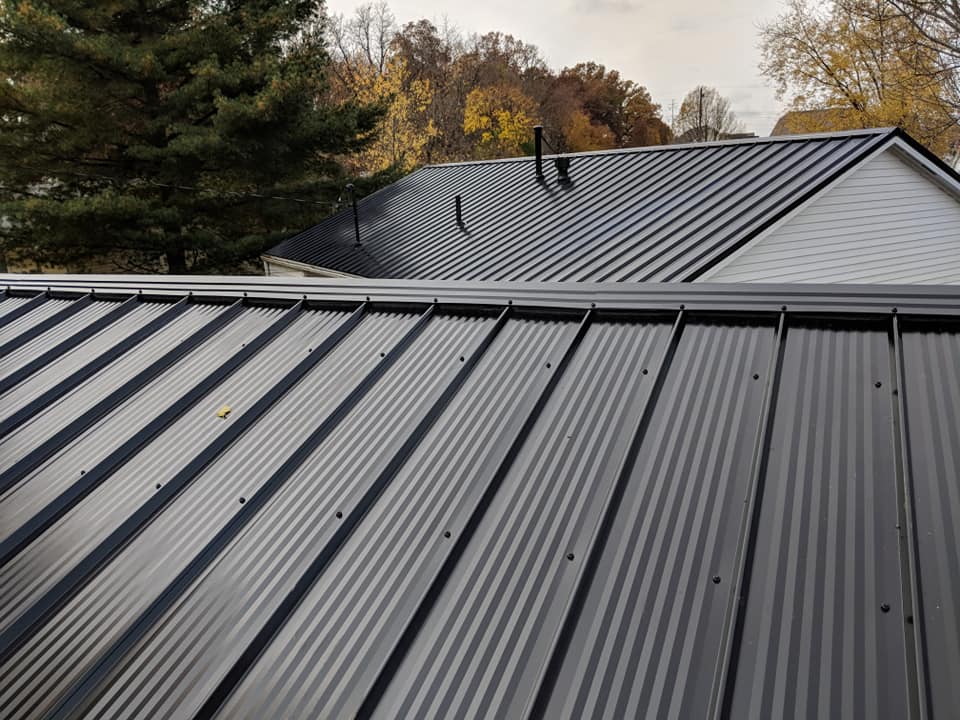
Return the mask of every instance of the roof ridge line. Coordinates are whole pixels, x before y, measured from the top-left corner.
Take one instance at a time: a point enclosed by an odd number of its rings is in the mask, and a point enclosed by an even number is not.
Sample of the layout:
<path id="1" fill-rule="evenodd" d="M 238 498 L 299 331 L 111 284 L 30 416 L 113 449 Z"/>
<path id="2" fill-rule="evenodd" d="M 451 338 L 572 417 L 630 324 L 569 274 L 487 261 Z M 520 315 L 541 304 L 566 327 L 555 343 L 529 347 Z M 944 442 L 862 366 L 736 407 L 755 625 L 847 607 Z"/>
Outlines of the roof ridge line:
<path id="1" fill-rule="evenodd" d="M 827 140 L 888 134 L 892 136 L 898 132 L 898 127 L 867 128 L 854 130 L 745 138 L 689 143 L 654 145 L 584 151 L 556 154 L 544 154 L 543 159 L 551 159 L 559 157 L 588 157 L 662 151 L 687 150 L 702 148 L 775 143 L 782 142 L 801 142 L 811 140 Z M 525 156 L 476 160 L 455 161 L 443 163 L 432 163 L 424 165 L 412 172 L 433 168 L 488 165 L 534 161 L 536 156 Z"/>

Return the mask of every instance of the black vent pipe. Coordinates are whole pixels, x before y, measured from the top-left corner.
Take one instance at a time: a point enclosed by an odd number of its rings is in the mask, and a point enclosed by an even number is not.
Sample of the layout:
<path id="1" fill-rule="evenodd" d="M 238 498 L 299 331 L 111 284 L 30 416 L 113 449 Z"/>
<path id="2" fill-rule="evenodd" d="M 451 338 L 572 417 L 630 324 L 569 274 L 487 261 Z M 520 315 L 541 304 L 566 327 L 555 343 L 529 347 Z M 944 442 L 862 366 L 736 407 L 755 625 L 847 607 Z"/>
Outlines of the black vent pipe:
<path id="1" fill-rule="evenodd" d="M 542 160 L 543 127 L 537 124 L 534 128 L 535 155 L 536 175 L 538 179 L 543 177 Z"/>
<path id="2" fill-rule="evenodd" d="M 351 199 L 353 214 L 355 237 L 355 243 L 358 247 L 361 244 L 359 222 L 357 201 L 356 197 L 355 186 L 352 184 L 347 184 L 345 189 L 349 192 Z"/>

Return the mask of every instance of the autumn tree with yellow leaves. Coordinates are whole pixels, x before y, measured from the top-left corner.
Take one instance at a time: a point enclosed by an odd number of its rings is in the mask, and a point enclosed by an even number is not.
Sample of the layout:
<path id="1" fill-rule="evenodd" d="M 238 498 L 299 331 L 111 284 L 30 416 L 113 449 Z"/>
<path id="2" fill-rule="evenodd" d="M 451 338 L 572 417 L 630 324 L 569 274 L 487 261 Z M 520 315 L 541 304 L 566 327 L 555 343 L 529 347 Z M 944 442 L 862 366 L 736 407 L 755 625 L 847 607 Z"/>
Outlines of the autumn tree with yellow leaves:
<path id="1" fill-rule="evenodd" d="M 785 14 L 761 27 L 762 72 L 775 82 L 780 97 L 787 100 L 791 109 L 799 112 L 790 117 L 792 132 L 809 132 L 861 127 L 900 126 L 938 155 L 946 155 L 957 139 L 956 117 L 946 99 L 949 93 L 949 79 L 938 64 L 937 53 L 924 41 L 919 30 L 894 4 L 885 0 L 841 0 L 819 3 L 808 0 L 789 0 Z"/>
<path id="2" fill-rule="evenodd" d="M 576 151 L 668 143 L 673 136 L 646 88 L 595 62 L 586 62 L 554 73 L 534 46 L 508 34 L 493 32 L 465 37 L 450 25 L 439 27 L 424 19 L 399 27 L 387 4 L 381 1 L 360 6 L 349 17 L 333 16 L 328 31 L 336 100 L 380 104 L 385 112 L 373 145 L 350 161 L 359 173 L 375 173 L 393 169 L 403 172 L 421 164 L 527 154 L 532 152 L 533 125 L 544 124 L 551 146 Z"/>
<path id="3" fill-rule="evenodd" d="M 466 133 L 477 138 L 479 156 L 492 158 L 522 154 L 530 145 L 532 127 L 539 122 L 536 107 L 532 99 L 517 88 L 509 85 L 493 85 L 473 89 L 466 98 L 463 127 Z"/>

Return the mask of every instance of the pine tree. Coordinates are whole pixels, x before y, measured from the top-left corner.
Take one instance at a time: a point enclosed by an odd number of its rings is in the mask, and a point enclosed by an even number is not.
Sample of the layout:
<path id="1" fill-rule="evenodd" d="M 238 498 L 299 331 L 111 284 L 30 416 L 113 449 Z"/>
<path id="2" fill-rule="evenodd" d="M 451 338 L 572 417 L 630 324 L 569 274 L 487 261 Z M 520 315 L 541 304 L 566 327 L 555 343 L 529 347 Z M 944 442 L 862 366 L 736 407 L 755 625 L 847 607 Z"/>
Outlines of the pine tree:
<path id="1" fill-rule="evenodd" d="M 375 106 L 334 105 L 324 100 L 326 57 L 323 47 L 323 6 L 316 0 L 108 0 L 92 3 L 76 0 L 0 0 L 0 249 L 18 256 L 77 268 L 94 258 L 109 257 L 126 269 L 165 269 L 173 273 L 240 269 L 272 242 L 314 222 L 329 211 L 328 206 L 266 198 L 279 197 L 332 201 L 346 181 L 336 157 L 363 149 L 382 111 Z"/>

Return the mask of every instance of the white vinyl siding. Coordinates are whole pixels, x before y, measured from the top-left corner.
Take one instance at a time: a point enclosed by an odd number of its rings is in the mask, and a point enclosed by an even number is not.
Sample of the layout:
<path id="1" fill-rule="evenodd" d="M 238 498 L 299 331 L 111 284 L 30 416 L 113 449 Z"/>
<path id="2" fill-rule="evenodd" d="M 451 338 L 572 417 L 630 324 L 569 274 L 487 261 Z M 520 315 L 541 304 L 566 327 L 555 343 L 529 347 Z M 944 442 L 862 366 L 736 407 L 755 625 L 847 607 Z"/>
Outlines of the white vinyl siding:
<path id="1" fill-rule="evenodd" d="M 306 273 L 300 270 L 295 269 L 275 263 L 264 261 L 265 275 L 270 276 L 295 277 L 305 277 Z"/>
<path id="2" fill-rule="evenodd" d="M 783 221 L 701 279 L 710 282 L 922 283 L 929 284 L 960 284 L 960 202 L 928 174 L 901 158 L 896 149 L 889 149 L 873 157 Z"/>

